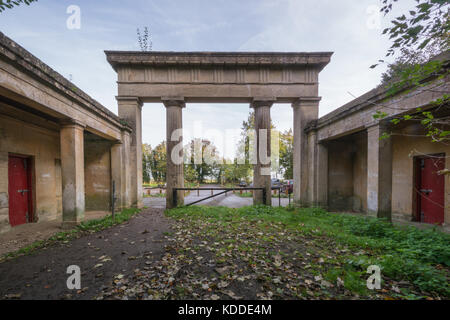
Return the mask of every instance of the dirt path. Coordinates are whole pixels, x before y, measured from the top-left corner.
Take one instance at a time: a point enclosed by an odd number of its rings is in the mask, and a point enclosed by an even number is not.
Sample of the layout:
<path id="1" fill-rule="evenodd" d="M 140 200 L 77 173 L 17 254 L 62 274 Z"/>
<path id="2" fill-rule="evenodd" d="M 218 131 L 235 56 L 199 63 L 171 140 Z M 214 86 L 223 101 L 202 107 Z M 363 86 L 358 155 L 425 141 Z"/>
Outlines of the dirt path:
<path id="1" fill-rule="evenodd" d="M 0 299 L 11 297 L 25 299 L 92 299 L 105 287 L 110 285 L 115 277 L 121 274 L 126 277 L 134 272 L 136 268 L 151 262 L 160 260 L 164 250 L 164 234 L 170 230 L 169 221 L 163 216 L 163 210 L 151 208 L 142 212 L 126 223 L 104 231 L 81 237 L 66 244 L 59 244 L 0 264 Z M 65 271 L 69 265 L 78 265 L 81 269 L 81 291 L 67 289 L 66 283 L 68 276 Z"/>

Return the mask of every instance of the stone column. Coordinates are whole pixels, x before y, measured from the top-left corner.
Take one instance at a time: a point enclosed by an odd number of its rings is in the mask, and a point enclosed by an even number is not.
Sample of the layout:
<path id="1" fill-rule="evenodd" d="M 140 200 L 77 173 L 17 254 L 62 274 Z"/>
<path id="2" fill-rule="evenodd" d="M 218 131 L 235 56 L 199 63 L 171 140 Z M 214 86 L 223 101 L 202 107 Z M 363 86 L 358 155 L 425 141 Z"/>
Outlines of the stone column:
<path id="1" fill-rule="evenodd" d="M 368 137 L 367 141 L 368 145 L 367 164 L 367 202 L 368 214 L 383 218 L 391 219 L 392 187 L 392 141 L 391 137 L 380 139 L 381 135 L 386 131 L 386 127 L 380 125 L 376 125 L 367 129 Z"/>
<path id="2" fill-rule="evenodd" d="M 316 190 L 317 200 L 316 205 L 327 210 L 328 206 L 328 150 L 327 146 L 323 143 L 318 142 L 317 145 L 316 171 L 316 178 L 317 180 L 316 184 L 317 192 Z"/>
<path id="3" fill-rule="evenodd" d="M 118 211 L 131 206 L 131 200 L 129 196 L 129 192 L 131 181 L 129 167 L 130 151 L 130 132 L 125 129 L 122 133 L 122 139 L 113 143 L 111 147 L 111 180 L 115 182 L 115 196 L 116 198 L 115 207 Z"/>
<path id="4" fill-rule="evenodd" d="M 323 143 L 319 143 L 316 130 L 310 128 L 307 133 L 308 143 L 307 149 L 308 159 L 308 187 L 306 191 L 308 197 L 305 205 L 327 208 L 328 190 L 328 149 Z"/>
<path id="5" fill-rule="evenodd" d="M 307 152 L 308 178 L 307 176 L 308 181 L 307 196 L 307 201 L 304 205 L 311 206 L 315 206 L 317 202 L 317 142 L 317 136 L 316 131 L 312 130 L 307 133 Z"/>
<path id="6" fill-rule="evenodd" d="M 129 164 L 130 160 L 131 137 L 129 131 L 123 131 L 122 134 L 122 149 L 121 147 L 123 165 L 121 169 L 122 184 L 121 187 L 121 196 L 122 200 L 121 200 L 123 207 L 127 208 L 131 207 L 132 203 L 131 196 L 131 173 Z"/>
<path id="7" fill-rule="evenodd" d="M 115 202 L 115 206 L 116 210 L 120 211 L 123 207 L 122 200 L 122 166 L 124 165 L 122 155 L 122 141 L 117 141 L 112 144 L 111 149 L 111 194 L 113 191 L 113 182 L 115 185 L 115 194 L 112 196 L 116 198 Z"/>
<path id="8" fill-rule="evenodd" d="M 274 102 L 275 98 L 255 98 L 252 103 L 251 107 L 255 109 L 255 128 L 256 134 L 255 138 L 256 148 L 256 165 L 254 165 L 254 187 L 261 187 L 265 188 L 265 199 L 263 199 L 263 191 L 255 191 L 253 194 L 253 198 L 254 204 L 261 204 L 270 205 L 272 204 L 271 195 L 271 126 L 270 109 Z"/>
<path id="9" fill-rule="evenodd" d="M 116 98 L 118 102 L 118 111 L 119 117 L 125 120 L 132 130 L 131 137 L 129 166 L 131 179 L 131 184 L 129 192 L 129 196 L 131 201 L 131 206 L 142 207 L 143 190 L 142 185 L 142 120 L 141 115 L 142 103 L 139 98 L 133 97 L 126 97 L 118 96 Z"/>
<path id="10" fill-rule="evenodd" d="M 294 137 L 293 171 L 294 181 L 294 202 L 298 205 L 306 205 L 308 202 L 308 195 L 307 190 L 309 186 L 308 183 L 308 169 L 307 136 L 304 130 L 309 121 L 318 119 L 318 105 L 321 98 L 300 98 L 292 104 L 294 115 L 294 121 L 293 125 Z"/>
<path id="11" fill-rule="evenodd" d="M 184 98 L 169 98 L 163 97 L 162 100 L 166 108 L 166 144 L 167 148 L 166 187 L 166 208 L 173 208 L 184 203 L 184 191 L 177 192 L 176 200 L 173 195 L 173 188 L 184 188 L 184 182 L 183 140 L 182 133 L 182 110 L 185 106 Z"/>
<path id="12" fill-rule="evenodd" d="M 62 227 L 66 229 L 74 227 L 84 219 L 85 205 L 84 154 L 84 130 L 85 126 L 75 121 L 62 123 L 60 134 L 61 171 L 62 177 L 62 197 L 63 217 Z"/>

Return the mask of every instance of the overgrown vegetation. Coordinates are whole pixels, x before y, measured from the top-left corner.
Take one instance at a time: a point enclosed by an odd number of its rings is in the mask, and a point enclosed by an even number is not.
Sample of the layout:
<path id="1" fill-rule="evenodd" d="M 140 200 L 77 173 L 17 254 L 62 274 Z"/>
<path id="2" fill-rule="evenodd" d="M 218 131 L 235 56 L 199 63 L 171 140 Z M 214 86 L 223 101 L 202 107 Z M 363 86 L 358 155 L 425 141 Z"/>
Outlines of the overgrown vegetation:
<path id="1" fill-rule="evenodd" d="M 99 219 L 96 219 L 83 222 L 75 228 L 67 231 L 63 231 L 56 234 L 46 240 L 37 241 L 14 252 L 11 252 L 6 254 L 0 258 L 0 262 L 1 262 L 7 259 L 14 258 L 18 256 L 29 254 L 35 250 L 59 243 L 67 243 L 71 240 L 76 238 L 86 233 L 92 233 L 100 231 L 125 222 L 127 221 L 136 214 L 140 212 L 140 209 L 131 208 L 129 209 L 124 209 L 121 213 L 116 213 L 114 219 L 109 215 Z"/>
<path id="2" fill-rule="evenodd" d="M 195 221 L 206 221 L 210 226 L 224 233 L 232 231 L 247 222 L 251 225 L 257 226 L 252 235 L 257 235 L 261 238 L 269 237 L 270 229 L 281 224 L 282 228 L 279 232 L 279 238 L 286 242 L 286 247 L 290 246 L 289 240 L 296 236 L 304 236 L 310 240 L 319 239 L 315 244 L 324 249 L 320 256 L 331 264 L 324 267 L 319 263 L 311 264 L 311 269 L 320 268 L 315 271 L 335 285 L 342 281 L 346 289 L 354 293 L 369 297 L 375 293 L 366 289 L 367 267 L 371 265 L 380 265 L 383 279 L 381 292 L 389 297 L 402 298 L 450 297 L 449 279 L 450 255 L 450 235 L 440 232 L 436 228 L 421 230 L 414 227 L 398 227 L 379 219 L 340 214 L 331 214 L 319 209 L 288 209 L 275 207 L 253 206 L 236 209 L 217 207 L 184 207 L 166 212 L 170 217 Z M 290 252 L 284 254 L 283 259 L 289 260 Z M 231 233 L 228 238 L 235 238 Z M 205 234 L 209 230 L 203 230 Z M 308 257 L 303 255 L 306 261 Z"/>
<path id="3" fill-rule="evenodd" d="M 384 30 L 383 34 L 388 35 L 392 42 L 391 46 L 387 52 L 386 57 L 391 57 L 400 51 L 400 56 L 393 62 L 389 63 L 384 60 L 379 60 L 377 64 L 370 66 L 374 68 L 381 63 L 388 63 L 388 69 L 383 75 L 382 84 L 388 89 L 387 96 L 392 97 L 402 92 L 406 93 L 415 90 L 421 90 L 433 80 L 437 81 L 437 86 L 425 90 L 442 93 L 442 97 L 431 102 L 429 110 L 424 110 L 417 108 L 415 114 L 401 114 L 393 119 L 389 119 L 391 124 L 396 125 L 404 121 L 409 121 L 421 123 L 425 131 L 425 136 L 430 137 L 433 142 L 448 142 L 450 135 L 448 128 L 450 122 L 447 113 L 439 114 L 450 106 L 448 93 L 439 87 L 439 81 L 449 76 L 449 71 L 442 62 L 434 59 L 437 54 L 448 51 L 450 47 L 449 33 L 450 29 L 449 11 L 449 0 L 417 0 L 415 8 L 393 19 L 390 26 Z M 399 0 L 380 0 L 383 5 L 381 11 L 386 15 L 390 14 L 394 5 Z M 378 111 L 374 116 L 378 121 L 388 117 L 386 112 Z M 389 133 L 385 132 L 381 138 L 391 137 Z M 404 110 L 399 109 L 399 114 Z"/>
<path id="4" fill-rule="evenodd" d="M 34 2 L 37 2 L 37 0 L 0 0 L 0 12 L 2 12 L 6 10 L 7 9 L 11 9 L 15 6 L 20 6 L 18 5 L 24 4 L 29 5 Z"/>

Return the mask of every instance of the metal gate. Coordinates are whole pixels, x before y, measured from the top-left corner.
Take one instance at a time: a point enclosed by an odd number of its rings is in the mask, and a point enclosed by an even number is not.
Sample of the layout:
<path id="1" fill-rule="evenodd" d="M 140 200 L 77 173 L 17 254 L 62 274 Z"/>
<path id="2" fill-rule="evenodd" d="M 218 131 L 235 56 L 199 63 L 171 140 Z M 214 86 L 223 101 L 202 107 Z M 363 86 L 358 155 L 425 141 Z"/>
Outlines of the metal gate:
<path id="1" fill-rule="evenodd" d="M 214 187 L 209 188 L 173 188 L 173 195 L 174 207 L 178 206 L 177 205 L 177 191 L 221 191 L 221 192 L 212 195 L 193 202 L 185 205 L 190 206 L 212 198 L 225 194 L 228 192 L 241 191 L 262 191 L 263 195 L 263 203 L 266 203 L 266 197 L 267 197 L 265 188 L 258 187 L 226 188 Z M 272 190 L 278 190 L 279 206 L 281 206 L 281 188 L 272 188 Z"/>

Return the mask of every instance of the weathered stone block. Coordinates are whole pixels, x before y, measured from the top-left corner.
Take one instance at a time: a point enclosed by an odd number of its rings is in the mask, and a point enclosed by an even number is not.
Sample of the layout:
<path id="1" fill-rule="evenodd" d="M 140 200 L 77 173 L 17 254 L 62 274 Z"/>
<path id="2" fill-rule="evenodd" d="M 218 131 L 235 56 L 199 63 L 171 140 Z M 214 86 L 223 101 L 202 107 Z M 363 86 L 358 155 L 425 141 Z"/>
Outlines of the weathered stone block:
<path id="1" fill-rule="evenodd" d="M 9 206 L 9 204 L 8 193 L 4 192 L 0 192 L 0 209 L 4 208 L 8 208 Z"/>

